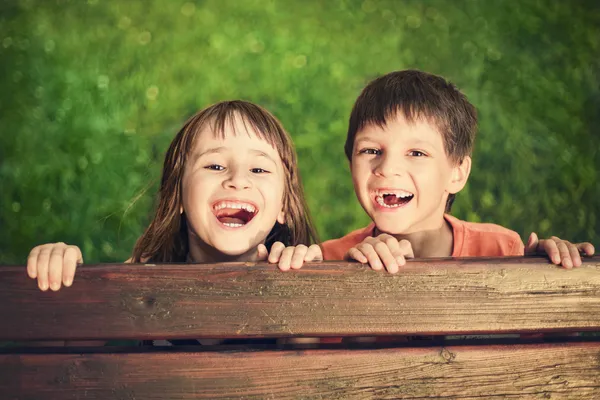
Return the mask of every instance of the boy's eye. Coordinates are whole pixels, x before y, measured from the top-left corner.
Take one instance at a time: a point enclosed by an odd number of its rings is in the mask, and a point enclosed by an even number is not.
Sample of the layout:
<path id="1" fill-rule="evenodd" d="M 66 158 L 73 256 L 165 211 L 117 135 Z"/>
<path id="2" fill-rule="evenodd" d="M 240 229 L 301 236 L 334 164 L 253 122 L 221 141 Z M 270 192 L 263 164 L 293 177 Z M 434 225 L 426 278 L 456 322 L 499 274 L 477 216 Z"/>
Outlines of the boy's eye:
<path id="1" fill-rule="evenodd" d="M 409 152 L 409 156 L 416 157 L 423 157 L 427 155 L 425 153 L 418 150 L 413 150 Z"/>
<path id="2" fill-rule="evenodd" d="M 361 149 L 359 152 L 359 154 L 378 155 L 382 154 L 381 153 L 381 150 L 373 148 L 364 148 L 366 149 Z"/>
<path id="3" fill-rule="evenodd" d="M 259 174 L 264 173 L 268 173 L 270 172 L 266 170 L 261 168 L 252 168 L 250 171 L 253 173 Z"/>
<path id="4" fill-rule="evenodd" d="M 210 170 L 221 171 L 225 169 L 223 166 L 216 164 L 212 164 L 205 167 L 205 168 Z"/>

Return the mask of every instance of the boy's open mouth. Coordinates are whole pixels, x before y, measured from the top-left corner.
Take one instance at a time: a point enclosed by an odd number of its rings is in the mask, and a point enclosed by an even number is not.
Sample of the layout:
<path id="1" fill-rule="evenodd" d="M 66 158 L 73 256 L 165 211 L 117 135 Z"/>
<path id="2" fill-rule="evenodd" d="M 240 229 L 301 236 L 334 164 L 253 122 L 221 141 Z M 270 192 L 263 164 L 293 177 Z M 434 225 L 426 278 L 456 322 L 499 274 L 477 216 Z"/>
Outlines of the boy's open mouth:
<path id="1" fill-rule="evenodd" d="M 218 201 L 213 206 L 213 212 L 219 222 L 225 226 L 232 228 L 239 228 L 244 226 L 250 222 L 258 212 L 257 207 L 254 205 L 246 202 L 226 200 L 227 201 Z"/>
<path id="2" fill-rule="evenodd" d="M 381 206 L 387 208 L 396 208 L 401 207 L 407 204 L 414 198 L 414 194 L 403 190 L 380 190 L 375 193 L 375 201 Z"/>

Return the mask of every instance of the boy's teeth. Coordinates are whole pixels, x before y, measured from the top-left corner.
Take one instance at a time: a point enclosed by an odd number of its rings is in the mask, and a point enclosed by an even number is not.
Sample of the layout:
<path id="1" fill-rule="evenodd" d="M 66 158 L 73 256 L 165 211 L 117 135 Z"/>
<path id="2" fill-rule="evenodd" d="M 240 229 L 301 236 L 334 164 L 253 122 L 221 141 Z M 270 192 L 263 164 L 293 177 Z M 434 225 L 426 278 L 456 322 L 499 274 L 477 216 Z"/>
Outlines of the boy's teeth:
<path id="1" fill-rule="evenodd" d="M 409 192 L 403 191 L 398 191 L 396 192 L 379 192 L 378 195 L 382 197 L 386 195 L 393 195 L 397 197 L 404 198 L 410 197 L 414 195 L 413 194 Z"/>
<path id="2" fill-rule="evenodd" d="M 397 193 L 381 193 L 375 196 L 376 202 L 381 206 L 388 208 L 395 208 L 400 207 L 406 204 L 415 196 L 411 193 L 405 192 L 399 192 Z M 388 196 L 393 196 L 397 199 L 403 199 L 397 202 L 386 202 L 385 197 Z"/>

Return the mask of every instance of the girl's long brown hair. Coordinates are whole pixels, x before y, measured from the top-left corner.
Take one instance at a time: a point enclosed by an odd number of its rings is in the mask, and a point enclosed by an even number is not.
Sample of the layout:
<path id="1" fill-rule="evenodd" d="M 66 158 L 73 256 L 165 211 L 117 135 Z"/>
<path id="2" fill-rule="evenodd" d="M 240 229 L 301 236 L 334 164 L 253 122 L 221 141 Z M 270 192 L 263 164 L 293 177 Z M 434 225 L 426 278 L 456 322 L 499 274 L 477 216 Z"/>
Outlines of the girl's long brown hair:
<path id="1" fill-rule="evenodd" d="M 134 247 L 132 258 L 132 262 L 185 262 L 188 251 L 188 235 L 185 214 L 180 213 L 182 202 L 182 181 L 186 160 L 194 146 L 196 136 L 208 125 L 214 134 L 224 138 L 226 124 L 233 126 L 236 117 L 241 119 L 245 126 L 249 125 L 256 134 L 275 148 L 281 157 L 285 172 L 285 180 L 283 204 L 285 216 L 285 225 L 276 223 L 267 238 L 265 244 L 269 249 L 274 242 L 281 241 L 287 246 L 303 244 L 307 245 L 319 242 L 305 200 L 297 163 L 297 158 L 291 138 L 277 119 L 264 108 L 246 101 L 235 100 L 220 102 L 198 112 L 187 121 L 173 140 L 165 156 L 156 212 L 153 219 Z"/>

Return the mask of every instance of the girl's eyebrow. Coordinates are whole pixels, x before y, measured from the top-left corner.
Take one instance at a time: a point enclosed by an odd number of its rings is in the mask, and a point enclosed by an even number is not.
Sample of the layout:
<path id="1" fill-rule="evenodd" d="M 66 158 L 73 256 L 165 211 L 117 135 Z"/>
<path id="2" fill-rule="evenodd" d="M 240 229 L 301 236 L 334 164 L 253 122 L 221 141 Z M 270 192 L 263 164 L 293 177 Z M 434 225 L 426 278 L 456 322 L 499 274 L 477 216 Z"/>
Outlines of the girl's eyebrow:
<path id="1" fill-rule="evenodd" d="M 222 146 L 219 147 L 211 148 L 196 154 L 192 157 L 194 162 L 204 155 L 216 153 L 220 153 L 228 149 L 229 148 Z M 276 164 L 275 160 L 273 158 L 263 151 L 255 149 L 251 149 L 250 152 L 260 157 L 263 157 L 267 159 Z"/>
<path id="2" fill-rule="evenodd" d="M 275 160 L 270 156 L 266 153 L 260 150 L 252 149 L 251 152 L 260 157 L 263 157 L 267 159 L 276 164 Z"/>

